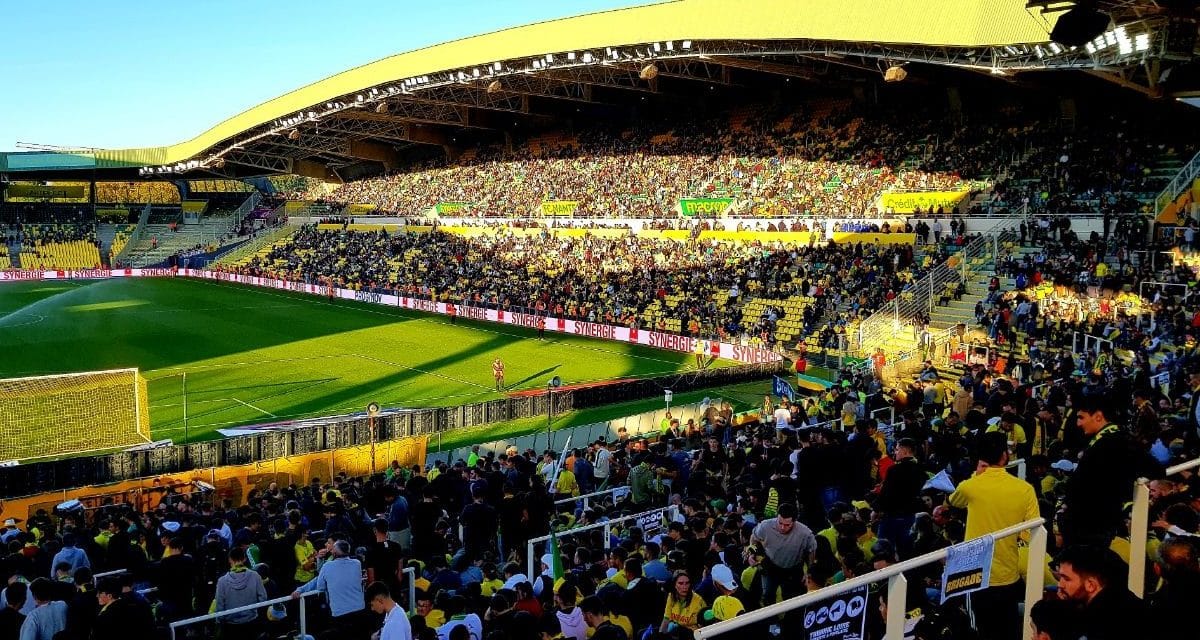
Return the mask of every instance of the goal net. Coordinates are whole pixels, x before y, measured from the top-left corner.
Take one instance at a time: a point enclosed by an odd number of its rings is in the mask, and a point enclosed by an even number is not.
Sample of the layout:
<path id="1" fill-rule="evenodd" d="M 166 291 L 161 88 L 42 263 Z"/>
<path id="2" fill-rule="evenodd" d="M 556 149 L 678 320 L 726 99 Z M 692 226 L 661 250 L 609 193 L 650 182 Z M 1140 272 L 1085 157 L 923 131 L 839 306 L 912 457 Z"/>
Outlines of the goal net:
<path id="1" fill-rule="evenodd" d="M 136 368 L 116 370 L 6 379 L 0 379 L 0 461 L 18 460 L 107 450 L 144 444 L 150 440 L 147 383 Z"/>

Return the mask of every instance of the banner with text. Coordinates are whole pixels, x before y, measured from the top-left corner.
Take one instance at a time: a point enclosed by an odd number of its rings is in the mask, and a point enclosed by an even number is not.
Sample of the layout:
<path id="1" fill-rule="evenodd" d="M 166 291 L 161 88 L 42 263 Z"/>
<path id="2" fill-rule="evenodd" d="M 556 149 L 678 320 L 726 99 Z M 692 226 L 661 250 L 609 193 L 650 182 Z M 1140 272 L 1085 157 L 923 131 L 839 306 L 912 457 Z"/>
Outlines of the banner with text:
<path id="1" fill-rule="evenodd" d="M 461 202 L 444 202 L 435 204 L 435 211 L 439 216 L 446 215 L 452 215 L 464 212 L 470 205 L 469 203 Z"/>
<path id="2" fill-rule="evenodd" d="M 952 209 L 968 195 L 968 191 L 958 191 L 904 192 L 883 193 L 881 197 L 881 205 L 884 210 L 893 210 L 897 213 L 911 213 L 918 207 L 923 211 L 927 211 L 931 208 L 935 209 L 940 206 L 948 211 Z"/>
<path id="3" fill-rule="evenodd" d="M 837 595 L 806 607 L 804 612 L 802 637 L 812 640 L 862 640 L 865 636 L 865 628 L 868 604 L 868 586 L 863 586 L 848 592 Z"/>
<path id="4" fill-rule="evenodd" d="M 689 354 L 694 353 L 698 340 L 706 353 L 745 364 L 764 364 L 780 362 L 782 357 L 770 349 L 705 340 L 682 335 L 518 312 L 457 305 L 392 294 L 337 288 L 331 292 L 337 298 L 445 315 L 453 314 L 457 317 L 537 329 L 541 318 L 545 316 L 545 329 L 552 332 L 623 342 Z M 327 285 L 296 282 L 273 278 L 233 274 L 224 272 L 192 269 L 165 269 L 127 268 L 88 270 L 60 271 L 0 270 L 0 281 L 75 279 L 101 279 L 119 277 L 155 277 L 184 276 L 325 296 L 331 293 Z"/>
<path id="5" fill-rule="evenodd" d="M 42 185 L 20 184 L 10 184 L 7 188 L 7 198 L 55 199 L 81 199 L 86 197 L 86 187 L 82 185 Z"/>
<path id="6" fill-rule="evenodd" d="M 343 213 L 349 215 L 367 215 L 373 213 L 377 208 L 375 204 L 363 203 L 357 204 L 350 204 L 345 207 Z"/>
<path id="7" fill-rule="evenodd" d="M 543 201 L 540 208 L 543 216 L 570 216 L 575 213 L 579 205 L 578 201 L 557 200 L 559 201 Z"/>
<path id="8" fill-rule="evenodd" d="M 941 602 L 945 603 L 948 598 L 985 589 L 990 585 L 990 574 L 994 552 L 995 539 L 990 535 L 985 535 L 979 538 L 951 546 L 947 551 L 946 563 L 943 574 L 941 594 Z"/>
<path id="9" fill-rule="evenodd" d="M 734 201 L 732 198 L 690 198 L 680 200 L 680 207 L 681 215 L 685 217 L 689 217 L 698 215 L 703 216 L 715 216 L 723 214 Z"/>

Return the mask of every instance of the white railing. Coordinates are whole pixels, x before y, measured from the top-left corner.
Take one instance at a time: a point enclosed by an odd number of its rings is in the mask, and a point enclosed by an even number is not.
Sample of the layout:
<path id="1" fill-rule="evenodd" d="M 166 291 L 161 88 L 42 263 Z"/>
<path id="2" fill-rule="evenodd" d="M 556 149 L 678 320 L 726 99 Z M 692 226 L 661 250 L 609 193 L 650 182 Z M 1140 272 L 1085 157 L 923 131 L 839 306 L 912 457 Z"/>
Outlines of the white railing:
<path id="1" fill-rule="evenodd" d="M 876 348 L 884 346 L 890 339 L 908 328 L 917 314 L 932 312 L 938 299 L 948 284 L 960 282 L 976 269 L 975 264 L 978 260 L 991 261 L 994 265 L 999 261 L 1003 244 L 1017 240 L 1019 235 L 1013 229 L 1020 224 L 1021 218 L 1011 217 L 996 225 L 993 230 L 972 240 L 954 254 L 961 265 L 951 269 L 947 261 L 936 266 L 922 279 L 900 292 L 895 299 L 862 321 L 857 330 L 858 352 L 868 357 Z"/>
<path id="2" fill-rule="evenodd" d="M 630 491 L 629 485 L 623 485 L 575 497 L 567 498 L 555 501 L 554 505 L 559 506 L 582 501 L 583 503 L 582 507 L 585 511 L 590 508 L 591 499 L 607 496 L 613 496 L 614 504 L 618 498 L 616 494 L 623 494 Z"/>
<path id="3" fill-rule="evenodd" d="M 611 549 L 611 530 L 613 525 L 624 522 L 633 521 L 641 522 L 651 517 L 656 516 L 661 519 L 664 515 L 668 518 L 668 522 L 672 521 L 678 513 L 678 507 L 674 505 L 662 506 L 643 512 L 588 525 L 531 539 L 527 543 L 526 555 L 527 559 L 527 576 L 532 581 L 538 574 L 535 570 L 535 545 L 549 541 L 553 537 L 573 536 L 583 532 L 604 528 L 604 549 Z"/>
<path id="4" fill-rule="evenodd" d="M 1200 152 L 1197 152 L 1180 170 L 1155 199 L 1155 214 L 1160 214 L 1166 206 L 1173 202 L 1178 195 L 1189 189 L 1200 174 Z"/>
<path id="5" fill-rule="evenodd" d="M 258 603 L 243 606 L 185 619 L 170 623 L 170 636 L 172 640 L 176 639 L 177 630 L 181 627 L 205 622 L 234 614 L 268 608 L 278 604 L 285 604 L 293 601 L 293 597 L 289 595 Z M 305 598 L 320 593 L 318 590 L 299 594 L 299 638 L 305 638 L 307 634 L 307 620 Z"/>
<path id="6" fill-rule="evenodd" d="M 240 227 L 242 223 L 255 209 L 262 198 L 261 193 L 255 189 L 249 196 L 231 215 L 230 223 L 224 230 L 223 235 L 234 235 Z"/>
<path id="7" fill-rule="evenodd" d="M 1149 531 L 1149 516 L 1150 498 L 1147 478 L 1141 478 L 1135 483 L 1133 507 L 1131 515 L 1128 588 L 1139 597 L 1144 597 L 1147 556 L 1146 550 Z M 1185 471 L 1200 468 L 1200 458 L 1169 467 L 1165 471 L 1165 478 Z"/>
<path id="8" fill-rule="evenodd" d="M 904 636 L 907 590 L 907 580 L 903 574 L 908 571 L 939 562 L 947 557 L 948 549 L 944 548 L 834 585 L 739 615 L 735 618 L 698 629 L 694 633 L 695 640 L 707 640 L 793 611 L 883 580 L 887 580 L 887 611 L 885 639 L 890 640 L 902 640 Z M 1032 628 L 1030 624 L 1030 614 L 1033 604 L 1042 598 L 1044 586 L 1044 568 L 1047 538 L 1044 519 L 1037 518 L 992 533 L 993 538 L 1000 539 L 1030 531 L 1030 538 L 1025 587 L 1023 640 L 1032 640 Z"/>

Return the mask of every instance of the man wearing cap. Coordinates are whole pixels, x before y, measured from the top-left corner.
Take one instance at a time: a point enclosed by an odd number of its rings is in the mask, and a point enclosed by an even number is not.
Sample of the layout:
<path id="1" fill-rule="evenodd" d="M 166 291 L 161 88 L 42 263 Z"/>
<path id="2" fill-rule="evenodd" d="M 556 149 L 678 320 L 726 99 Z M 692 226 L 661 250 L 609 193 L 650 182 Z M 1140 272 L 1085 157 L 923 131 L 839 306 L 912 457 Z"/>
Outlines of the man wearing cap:
<path id="1" fill-rule="evenodd" d="M 712 618 L 718 621 L 725 621 L 737 616 L 746 610 L 744 602 L 745 594 L 736 580 L 731 569 L 726 564 L 716 564 L 711 570 L 710 575 L 715 589 L 718 594 L 711 607 Z"/>
<path id="2" fill-rule="evenodd" d="M 974 475 L 960 484 L 947 500 L 950 506 L 967 509 L 965 540 L 971 540 L 1041 516 L 1033 486 L 1009 474 L 1005 468 L 1009 459 L 1006 435 L 994 432 L 982 435 L 976 446 L 977 469 Z M 1019 555 L 1016 535 L 995 540 L 989 588 L 971 595 L 981 637 L 1007 640 L 1020 635 L 1020 618 L 1017 606 L 1021 598 Z"/>
<path id="3" fill-rule="evenodd" d="M 17 520 L 13 518 L 7 518 L 3 524 L 3 530 L 0 534 L 0 543 L 7 544 L 20 533 L 19 529 L 17 527 Z"/>

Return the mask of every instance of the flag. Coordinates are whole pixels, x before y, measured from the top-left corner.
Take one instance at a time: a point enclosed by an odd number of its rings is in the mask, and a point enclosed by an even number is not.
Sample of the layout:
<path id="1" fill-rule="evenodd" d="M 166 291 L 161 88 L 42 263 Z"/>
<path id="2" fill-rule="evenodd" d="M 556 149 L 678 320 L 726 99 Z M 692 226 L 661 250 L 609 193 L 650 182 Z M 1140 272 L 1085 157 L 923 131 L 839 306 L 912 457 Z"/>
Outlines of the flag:
<path id="1" fill-rule="evenodd" d="M 773 394 L 779 397 L 785 397 L 790 401 L 794 401 L 794 389 L 788 381 L 778 376 L 774 376 L 773 381 Z"/>
<path id="2" fill-rule="evenodd" d="M 949 476 L 946 470 L 942 470 L 932 478 L 925 483 L 923 490 L 932 489 L 948 493 L 952 493 L 955 489 L 953 481 Z"/>
<path id="3" fill-rule="evenodd" d="M 551 557 L 551 577 L 556 581 L 564 576 L 564 570 L 556 534 L 552 532 L 549 544 L 549 550 L 548 552 Z"/>

